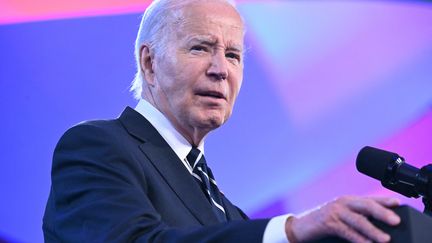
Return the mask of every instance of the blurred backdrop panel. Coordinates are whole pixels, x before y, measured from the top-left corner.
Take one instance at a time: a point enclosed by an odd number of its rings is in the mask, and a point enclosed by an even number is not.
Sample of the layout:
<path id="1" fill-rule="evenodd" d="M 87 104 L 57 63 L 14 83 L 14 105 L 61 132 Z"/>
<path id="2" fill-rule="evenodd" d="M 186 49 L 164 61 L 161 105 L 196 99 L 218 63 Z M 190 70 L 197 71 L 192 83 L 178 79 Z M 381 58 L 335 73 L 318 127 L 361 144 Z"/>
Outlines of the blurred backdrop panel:
<path id="1" fill-rule="evenodd" d="M 238 6 L 247 23 L 245 69 L 244 83 L 233 115 L 227 124 L 210 135 L 206 143 L 206 155 L 224 193 L 253 217 L 266 217 L 286 212 L 297 213 L 343 194 L 399 196 L 381 187 L 380 183 L 355 172 L 355 156 L 363 146 L 370 145 L 397 152 L 418 168 L 432 161 L 432 4 L 424 1 L 250 1 L 238 1 Z M 135 73 L 135 64 L 133 54 L 134 41 L 142 13 L 151 1 L 137 0 L 84 1 L 48 0 L 2 0 L 0 5 L 0 108 L 2 115 L 0 122 L 0 216 L 0 239 L 13 242 L 42 242 L 42 217 L 50 186 L 50 172 L 52 153 L 59 138 L 67 128 L 83 120 L 115 118 L 128 105 L 133 107 L 137 104 L 128 90 Z M 422 209 L 420 201 L 401 198 L 403 202 Z"/>

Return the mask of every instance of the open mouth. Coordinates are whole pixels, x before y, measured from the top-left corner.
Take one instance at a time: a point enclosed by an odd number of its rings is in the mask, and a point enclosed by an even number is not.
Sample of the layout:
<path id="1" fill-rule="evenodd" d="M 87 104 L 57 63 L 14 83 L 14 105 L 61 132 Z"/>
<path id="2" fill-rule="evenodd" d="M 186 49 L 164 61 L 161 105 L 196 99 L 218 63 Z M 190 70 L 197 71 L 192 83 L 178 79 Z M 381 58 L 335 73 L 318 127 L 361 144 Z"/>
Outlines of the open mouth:
<path id="1" fill-rule="evenodd" d="M 219 99 L 225 99 L 225 97 L 221 92 L 213 91 L 199 91 L 201 92 L 197 92 L 197 95 L 201 96 L 214 98 Z"/>

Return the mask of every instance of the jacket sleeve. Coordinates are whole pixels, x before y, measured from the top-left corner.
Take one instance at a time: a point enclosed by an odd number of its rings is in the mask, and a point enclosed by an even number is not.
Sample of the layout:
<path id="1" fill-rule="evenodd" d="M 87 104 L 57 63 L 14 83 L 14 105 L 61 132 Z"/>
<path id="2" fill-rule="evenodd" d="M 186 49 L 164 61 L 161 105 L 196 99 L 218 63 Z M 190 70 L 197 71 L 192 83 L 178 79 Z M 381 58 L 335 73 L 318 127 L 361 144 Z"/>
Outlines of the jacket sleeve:
<path id="1" fill-rule="evenodd" d="M 115 134 L 104 127 L 92 124 L 82 124 L 68 130 L 59 141 L 54 152 L 52 170 L 52 184 L 43 222 L 44 237 L 46 242 L 262 242 L 263 233 L 269 220 L 234 221 L 208 226 L 197 226 L 171 227 L 165 224 L 153 206 L 146 192 L 147 186 L 145 176 L 135 176 L 140 166 L 131 164 L 130 155 L 124 145 L 118 142 Z"/>

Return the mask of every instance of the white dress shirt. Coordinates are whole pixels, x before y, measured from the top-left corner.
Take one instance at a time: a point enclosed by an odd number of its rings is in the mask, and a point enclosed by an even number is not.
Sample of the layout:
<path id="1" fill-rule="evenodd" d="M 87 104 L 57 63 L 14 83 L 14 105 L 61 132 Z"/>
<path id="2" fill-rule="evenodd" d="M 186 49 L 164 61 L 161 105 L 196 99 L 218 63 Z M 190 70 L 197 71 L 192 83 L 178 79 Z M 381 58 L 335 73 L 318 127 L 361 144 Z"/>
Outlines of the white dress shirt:
<path id="1" fill-rule="evenodd" d="M 135 109 L 138 112 L 146 118 L 155 128 L 173 150 L 190 173 L 192 174 L 193 169 L 187 161 L 186 157 L 192 148 L 192 145 L 178 132 L 167 118 L 158 110 L 148 102 L 142 99 L 141 98 Z M 272 218 L 267 225 L 263 237 L 263 243 L 288 243 L 285 232 L 285 225 L 286 219 L 291 215 L 287 214 Z M 204 138 L 197 147 L 204 155 Z"/>

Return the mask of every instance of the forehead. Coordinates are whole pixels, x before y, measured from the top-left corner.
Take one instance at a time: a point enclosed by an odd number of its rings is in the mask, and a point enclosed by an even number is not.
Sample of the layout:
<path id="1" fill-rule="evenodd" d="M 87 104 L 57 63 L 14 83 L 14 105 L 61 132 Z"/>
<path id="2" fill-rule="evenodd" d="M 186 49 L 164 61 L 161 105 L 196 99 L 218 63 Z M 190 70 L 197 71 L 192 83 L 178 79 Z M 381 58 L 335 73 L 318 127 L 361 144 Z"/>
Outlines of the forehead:
<path id="1" fill-rule="evenodd" d="M 182 9 L 181 17 L 174 25 L 174 31 L 178 39 L 187 40 L 195 39 L 195 37 L 202 39 L 204 38 L 216 42 L 221 42 L 232 45 L 241 46 L 243 45 L 244 30 L 243 23 L 239 14 L 233 7 L 226 3 L 216 2 L 205 2 L 201 3 L 197 3 L 186 6 Z"/>

